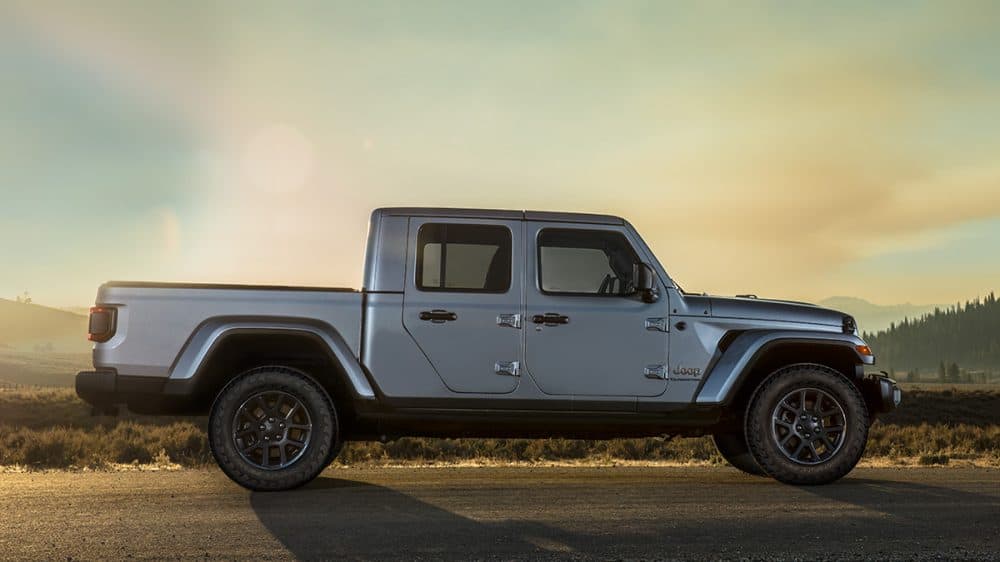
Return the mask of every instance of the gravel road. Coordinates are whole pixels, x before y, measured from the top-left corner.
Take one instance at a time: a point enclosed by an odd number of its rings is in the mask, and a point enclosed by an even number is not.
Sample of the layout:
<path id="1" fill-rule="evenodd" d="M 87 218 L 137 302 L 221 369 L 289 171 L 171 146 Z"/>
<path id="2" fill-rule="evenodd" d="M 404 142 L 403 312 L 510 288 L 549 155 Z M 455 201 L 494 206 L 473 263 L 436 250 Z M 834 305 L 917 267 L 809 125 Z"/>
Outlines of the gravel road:
<path id="1" fill-rule="evenodd" d="M 0 473 L 0 559 L 171 559 L 180 558 L 327 559 L 400 559 L 625 558 L 664 559 L 767 558 L 798 559 L 837 558 L 997 558 L 1000 554 L 1000 471 L 988 469 L 858 469 L 836 485 L 797 488 L 743 475 L 729 468 L 449 468 L 332 469 L 304 489 L 281 493 L 251 493 L 231 483 L 217 471 Z"/>

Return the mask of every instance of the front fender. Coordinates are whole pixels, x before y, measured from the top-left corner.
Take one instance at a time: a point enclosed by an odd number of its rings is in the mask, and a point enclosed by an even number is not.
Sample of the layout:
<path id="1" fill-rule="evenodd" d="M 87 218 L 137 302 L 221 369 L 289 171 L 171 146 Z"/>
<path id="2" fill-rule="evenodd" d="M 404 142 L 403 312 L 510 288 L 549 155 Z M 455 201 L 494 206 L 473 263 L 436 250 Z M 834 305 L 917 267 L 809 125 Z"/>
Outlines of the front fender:
<path id="1" fill-rule="evenodd" d="M 738 390 L 743 379 L 748 376 L 757 361 L 761 360 L 768 350 L 779 345 L 792 344 L 799 344 L 846 347 L 856 356 L 858 365 L 870 365 L 874 363 L 874 357 L 861 354 L 855 347 L 865 345 L 864 341 L 856 335 L 832 332 L 771 330 L 749 330 L 737 336 L 710 369 L 695 400 L 697 404 L 713 405 L 727 403 Z"/>
<path id="2" fill-rule="evenodd" d="M 322 322 L 297 318 L 261 318 L 224 317 L 209 319 L 197 328 L 176 359 L 170 371 L 168 387 L 182 388 L 194 381 L 213 351 L 229 336 L 250 333 L 297 333 L 316 338 L 322 343 L 345 371 L 349 383 L 358 397 L 372 400 L 375 395 L 361 365 L 340 333 L 334 327 Z"/>

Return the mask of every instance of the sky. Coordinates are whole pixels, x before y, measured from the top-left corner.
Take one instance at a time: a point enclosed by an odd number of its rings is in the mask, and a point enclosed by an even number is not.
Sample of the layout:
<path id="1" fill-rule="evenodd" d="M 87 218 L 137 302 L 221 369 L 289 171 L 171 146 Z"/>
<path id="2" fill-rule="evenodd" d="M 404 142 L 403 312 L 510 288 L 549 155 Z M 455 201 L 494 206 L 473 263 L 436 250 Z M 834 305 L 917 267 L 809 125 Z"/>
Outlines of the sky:
<path id="1" fill-rule="evenodd" d="M 0 0 L 0 298 L 29 291 L 36 301 L 61 306 L 91 304 L 99 284 L 111 279 L 359 286 L 368 216 L 375 206 L 411 205 L 578 211 L 623 215 L 637 227 L 671 275 L 688 290 L 810 300 L 845 294 L 883 303 L 953 303 L 1000 288 L 1000 5 L 995 2 L 771 3 L 576 1 L 514 2 L 65 2 Z"/>

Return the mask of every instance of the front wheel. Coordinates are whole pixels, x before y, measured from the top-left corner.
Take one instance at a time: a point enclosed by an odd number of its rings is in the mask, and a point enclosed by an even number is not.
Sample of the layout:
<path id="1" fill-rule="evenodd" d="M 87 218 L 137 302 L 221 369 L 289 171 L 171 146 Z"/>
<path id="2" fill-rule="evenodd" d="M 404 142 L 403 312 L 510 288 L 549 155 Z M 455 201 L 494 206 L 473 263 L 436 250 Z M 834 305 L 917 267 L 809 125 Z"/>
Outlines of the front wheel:
<path id="1" fill-rule="evenodd" d="M 338 442 L 337 419 L 334 407 L 324 390 L 302 372 L 284 367 L 262 367 L 245 372 L 239 376 L 221 392 L 213 405 L 209 420 L 209 442 L 214 457 L 225 474 L 241 486 L 257 491 L 290 489 L 303 485 L 316 477 L 328 463 L 331 451 Z"/>
<path id="2" fill-rule="evenodd" d="M 792 484 L 826 484 L 837 480 L 851 471 L 864 453 L 868 435 L 869 415 L 863 398 L 855 385 L 837 371 L 821 365 L 801 364 L 783 368 L 769 377 L 756 392 L 747 412 L 746 425 L 747 445 L 757 464 L 768 474 L 782 482 Z"/>

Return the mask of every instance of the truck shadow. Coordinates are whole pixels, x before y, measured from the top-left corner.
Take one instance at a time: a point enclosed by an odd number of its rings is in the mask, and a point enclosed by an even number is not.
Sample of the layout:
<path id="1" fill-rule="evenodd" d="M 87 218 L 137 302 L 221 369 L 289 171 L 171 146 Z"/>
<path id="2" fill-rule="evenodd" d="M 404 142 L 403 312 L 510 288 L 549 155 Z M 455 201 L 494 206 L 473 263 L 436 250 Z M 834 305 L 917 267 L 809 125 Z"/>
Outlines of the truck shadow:
<path id="1" fill-rule="evenodd" d="M 388 488 L 363 482 L 321 477 L 301 489 L 279 493 L 253 493 L 250 497 L 251 506 L 262 524 L 299 560 L 343 558 L 352 559 L 477 558 L 571 551 L 567 543 L 573 539 L 557 529 L 531 522 L 515 522 L 481 523 Z"/>
<path id="2" fill-rule="evenodd" d="M 1000 515 L 1000 496 L 967 492 L 951 487 L 942 487 L 907 481 L 858 478 L 849 476 L 833 484 L 822 486 L 807 486 L 800 488 L 810 494 L 827 501 L 846 503 L 911 523 L 936 525 L 946 513 L 958 511 L 968 519 L 982 513 L 991 513 L 994 518 Z M 993 472 L 997 480 L 996 491 L 1000 495 L 1000 473 Z M 947 475 L 948 468 L 943 468 L 941 473 Z M 994 521 L 995 525 L 1000 525 L 1000 521 Z"/>
<path id="3" fill-rule="evenodd" d="M 261 524 L 298 559 L 397 559 L 401 558 L 464 559 L 531 557 L 703 558 L 789 555 L 789 545 L 795 545 L 795 557 L 879 556 L 949 552 L 960 557 L 963 551 L 954 548 L 989 549 L 999 528 L 1000 498 L 995 494 L 980 494 L 908 481 L 849 478 L 828 486 L 795 487 L 733 473 L 692 481 L 675 481 L 651 486 L 648 494 L 628 500 L 599 490 L 554 484 L 529 491 L 549 499 L 542 523 L 518 511 L 521 501 L 491 510 L 482 504 L 494 494 L 526 493 L 530 490 L 497 488 L 489 479 L 471 498 L 464 487 L 447 499 L 449 506 L 488 514 L 488 519 L 477 521 L 396 490 L 363 482 L 324 477 L 299 490 L 282 493 L 253 493 L 250 503 Z M 568 495 L 582 493 L 594 498 L 583 513 L 562 513 L 557 504 Z M 610 515 L 625 507 L 631 515 L 623 518 Z M 697 489 L 698 502 L 691 503 L 691 489 Z"/>

